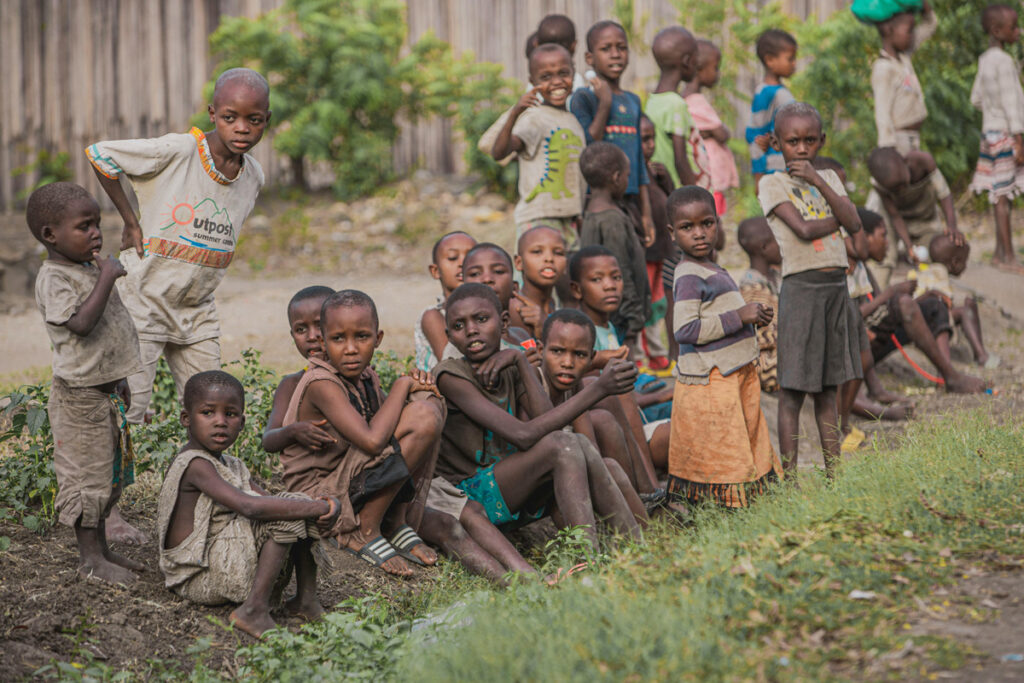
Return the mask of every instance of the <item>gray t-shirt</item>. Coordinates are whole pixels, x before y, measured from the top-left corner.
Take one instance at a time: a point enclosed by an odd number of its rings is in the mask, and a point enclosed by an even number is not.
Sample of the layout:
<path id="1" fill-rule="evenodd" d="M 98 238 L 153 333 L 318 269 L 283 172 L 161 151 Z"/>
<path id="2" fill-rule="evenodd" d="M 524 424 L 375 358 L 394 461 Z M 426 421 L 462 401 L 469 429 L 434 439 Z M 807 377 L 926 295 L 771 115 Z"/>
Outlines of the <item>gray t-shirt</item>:
<path id="1" fill-rule="evenodd" d="M 564 218 L 581 215 L 586 186 L 579 167 L 579 158 L 585 145 L 585 135 L 577 118 L 570 112 L 544 104 L 524 111 L 514 125 L 512 133 L 523 142 L 524 148 L 519 154 L 519 200 L 514 211 L 514 218 L 517 224 L 544 218 Z"/>

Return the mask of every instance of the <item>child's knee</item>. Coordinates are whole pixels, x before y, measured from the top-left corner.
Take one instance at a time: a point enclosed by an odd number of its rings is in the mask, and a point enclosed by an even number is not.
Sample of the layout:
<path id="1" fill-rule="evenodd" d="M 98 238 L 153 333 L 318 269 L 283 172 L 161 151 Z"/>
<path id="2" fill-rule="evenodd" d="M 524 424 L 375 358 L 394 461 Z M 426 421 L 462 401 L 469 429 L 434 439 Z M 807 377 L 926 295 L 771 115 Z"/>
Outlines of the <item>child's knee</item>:
<path id="1" fill-rule="evenodd" d="M 410 403 L 403 408 L 401 419 L 407 423 L 411 432 L 427 437 L 439 436 L 443 427 L 442 416 L 442 411 L 438 402 L 430 400 L 418 400 Z"/>
<path id="2" fill-rule="evenodd" d="M 904 321 L 908 321 L 916 316 L 920 315 L 920 308 L 916 301 L 909 294 L 900 294 L 896 300 L 896 304 Z"/>
<path id="3" fill-rule="evenodd" d="M 576 463 L 585 464 L 585 455 L 583 451 L 580 447 L 575 434 L 559 430 L 551 433 L 542 439 L 542 443 L 553 452 L 554 459 L 558 463 L 563 464 Z"/>

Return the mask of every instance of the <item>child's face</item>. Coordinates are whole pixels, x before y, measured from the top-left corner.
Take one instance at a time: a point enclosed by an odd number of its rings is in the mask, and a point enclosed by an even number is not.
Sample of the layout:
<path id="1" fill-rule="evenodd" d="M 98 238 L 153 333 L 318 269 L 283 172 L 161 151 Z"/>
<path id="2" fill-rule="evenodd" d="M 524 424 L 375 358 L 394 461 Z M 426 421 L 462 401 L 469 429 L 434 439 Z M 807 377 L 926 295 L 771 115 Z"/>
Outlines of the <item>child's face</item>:
<path id="1" fill-rule="evenodd" d="M 462 270 L 465 257 L 469 250 L 476 245 L 476 240 L 465 234 L 458 233 L 449 236 L 443 240 L 437 249 L 437 262 L 430 265 L 429 270 L 433 278 L 440 280 L 445 298 L 462 283 Z"/>
<path id="2" fill-rule="evenodd" d="M 594 353 L 592 336 L 589 329 L 575 323 L 555 322 L 551 325 L 542 355 L 542 370 L 549 385 L 559 392 L 567 391 L 577 384 L 590 364 Z"/>
<path id="3" fill-rule="evenodd" d="M 493 249 L 483 249 L 475 252 L 463 262 L 463 282 L 478 282 L 489 286 L 498 296 L 504 310 L 507 310 L 513 291 L 514 283 L 511 265 L 505 255 Z"/>
<path id="4" fill-rule="evenodd" d="M 916 21 L 914 14 L 911 12 L 903 12 L 888 20 L 885 30 L 892 48 L 900 53 L 910 51 L 914 46 L 914 36 L 913 31 Z"/>
<path id="5" fill-rule="evenodd" d="M 1021 30 L 1018 24 L 1018 13 L 1013 10 L 1004 10 L 996 24 L 992 29 L 991 36 L 1003 44 L 1011 44 L 1019 41 Z"/>
<path id="6" fill-rule="evenodd" d="M 381 343 L 383 335 L 375 322 L 371 311 L 367 306 L 337 306 L 329 309 L 326 320 L 321 320 L 324 346 L 325 352 L 330 363 L 345 379 L 356 380 L 371 361 L 374 351 Z"/>
<path id="7" fill-rule="evenodd" d="M 761 248 L 763 257 L 769 265 L 781 265 L 782 262 L 781 251 L 778 243 L 772 234 L 769 234 L 766 239 Z"/>
<path id="8" fill-rule="evenodd" d="M 581 302 L 582 307 L 606 315 L 614 313 L 621 303 L 623 288 L 623 278 L 617 259 L 613 256 L 602 255 L 586 259 L 582 265 L 579 282 L 571 282 L 571 288 L 577 300 Z"/>
<path id="9" fill-rule="evenodd" d="M 650 161 L 655 151 L 656 146 L 655 129 L 651 121 L 646 118 L 641 118 L 640 129 L 643 156 L 646 161 Z"/>
<path id="10" fill-rule="evenodd" d="M 235 389 L 229 386 L 213 385 L 206 388 L 205 394 L 197 399 L 189 410 L 183 410 L 180 416 L 181 423 L 188 431 L 190 439 L 212 453 L 219 454 L 233 445 L 245 423 L 244 410 L 244 397 Z"/>
<path id="11" fill-rule="evenodd" d="M 970 249 L 968 244 L 963 248 L 952 249 L 950 255 L 944 262 L 950 275 L 957 277 L 961 275 L 966 270 Z"/>
<path id="12" fill-rule="evenodd" d="M 262 138 L 271 116 L 265 94 L 240 82 L 231 82 L 222 87 L 215 100 L 208 108 L 209 115 L 219 138 L 232 154 L 241 154 L 250 151 Z"/>
<path id="13" fill-rule="evenodd" d="M 629 50 L 627 38 L 623 31 L 614 26 L 607 26 L 595 36 L 593 51 L 587 52 L 585 56 L 587 62 L 600 76 L 609 81 L 618 82 L 629 62 Z"/>
<path id="14" fill-rule="evenodd" d="M 793 75 L 796 70 L 796 58 L 797 50 L 795 46 L 781 49 L 777 54 L 766 56 L 764 62 L 767 70 L 779 78 L 787 78 Z"/>
<path id="15" fill-rule="evenodd" d="M 547 228 L 538 228 L 531 231 L 522 238 L 519 252 L 515 258 L 515 267 L 523 273 L 524 280 L 540 288 L 553 288 L 566 269 L 566 253 L 564 239 L 557 231 Z"/>
<path id="16" fill-rule="evenodd" d="M 671 219 L 671 230 L 676 244 L 691 258 L 697 260 L 704 260 L 709 258 L 716 242 L 718 229 L 718 219 L 713 207 L 701 201 L 697 201 L 677 206 Z"/>
<path id="17" fill-rule="evenodd" d="M 544 98 L 546 103 L 557 108 L 564 108 L 568 99 L 571 94 L 574 69 L 570 56 L 560 50 L 536 54 L 531 60 L 530 81 Z"/>
<path id="18" fill-rule="evenodd" d="M 801 160 L 812 161 L 824 143 L 825 136 L 817 119 L 811 116 L 789 116 L 777 123 L 775 134 L 775 146 L 782 154 L 787 163 L 794 160 Z"/>
<path id="19" fill-rule="evenodd" d="M 324 355 L 320 322 L 321 309 L 325 298 L 317 297 L 300 301 L 289 307 L 288 314 L 290 332 L 297 350 L 303 358 L 317 357 L 323 359 Z"/>
<path id="20" fill-rule="evenodd" d="M 880 263 L 885 260 L 887 248 L 887 232 L 883 223 L 871 231 L 866 233 L 866 237 L 868 246 L 869 257 L 873 260 Z"/>
<path id="21" fill-rule="evenodd" d="M 480 363 L 494 355 L 500 348 L 501 339 L 507 327 L 508 314 L 496 310 L 492 301 L 477 297 L 470 297 L 460 300 L 447 308 L 447 330 L 450 341 L 471 363 Z"/>
<path id="22" fill-rule="evenodd" d="M 611 191 L 613 198 L 618 199 L 624 196 L 628 188 L 630 172 L 630 163 L 623 153 L 620 163 L 622 168 L 613 175 Z"/>
<path id="23" fill-rule="evenodd" d="M 717 48 L 713 50 L 708 49 L 707 55 L 704 55 L 704 61 L 700 66 L 696 75 L 698 82 L 701 87 L 710 88 L 718 83 L 720 76 L 721 54 Z"/>
<path id="24" fill-rule="evenodd" d="M 94 260 L 98 257 L 103 243 L 100 227 L 100 210 L 98 205 L 93 199 L 84 197 L 69 202 L 54 225 L 44 225 L 40 235 L 53 253 L 72 263 L 83 263 Z"/>

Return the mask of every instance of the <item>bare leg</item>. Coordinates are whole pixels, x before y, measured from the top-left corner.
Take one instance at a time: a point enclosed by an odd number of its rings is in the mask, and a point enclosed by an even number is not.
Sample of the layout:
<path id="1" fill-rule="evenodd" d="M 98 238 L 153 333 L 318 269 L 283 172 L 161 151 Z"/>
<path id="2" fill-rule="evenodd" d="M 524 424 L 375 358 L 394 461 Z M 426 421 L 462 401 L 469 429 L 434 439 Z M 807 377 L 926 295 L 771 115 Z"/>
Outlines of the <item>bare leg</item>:
<path id="1" fill-rule="evenodd" d="M 902 401 L 902 397 L 886 390 L 880 380 L 874 367 L 874 362 L 872 357 L 871 367 L 864 366 L 864 382 L 867 388 L 867 394 L 869 398 L 882 404 L 889 404 Z"/>
<path id="2" fill-rule="evenodd" d="M 296 595 L 285 603 L 285 607 L 288 612 L 305 618 L 312 621 L 321 617 L 325 612 L 317 597 L 316 588 L 317 567 L 311 552 L 313 541 L 309 539 L 302 539 L 291 546 L 291 558 L 295 568 L 296 584 L 297 590 Z"/>
<path id="3" fill-rule="evenodd" d="M 643 511 L 643 507 L 635 490 L 625 480 L 626 488 L 622 491 L 609 471 L 603 458 L 591 442 L 584 437 L 577 435 L 577 439 L 586 459 L 588 479 L 595 512 L 608 521 L 614 530 L 618 533 L 640 539 L 641 530 L 633 513 L 631 504 L 627 501 L 630 495 Z M 646 519 L 646 512 L 642 515 Z"/>
<path id="4" fill-rule="evenodd" d="M 637 479 L 637 491 L 643 493 L 652 492 L 656 487 L 657 478 L 651 460 L 649 448 L 643 430 L 643 423 L 633 391 L 619 396 L 610 396 L 597 403 L 596 407 L 612 414 L 622 431 L 629 451 L 632 464 L 624 469 Z"/>
<path id="5" fill-rule="evenodd" d="M 968 297 L 963 306 L 953 308 L 951 312 L 955 324 L 959 325 L 971 347 L 975 360 L 978 365 L 984 366 L 989 359 L 989 354 L 985 348 L 983 343 L 980 319 L 976 300 L 972 297 Z"/>
<path id="6" fill-rule="evenodd" d="M 270 615 L 270 598 L 273 587 L 284 565 L 285 560 L 290 550 L 289 546 L 278 543 L 271 539 L 265 542 L 259 555 L 252 588 L 246 600 L 229 614 L 229 622 L 241 630 L 256 638 L 260 638 L 267 631 L 277 626 Z"/>
<path id="7" fill-rule="evenodd" d="M 657 426 L 653 434 L 649 443 L 652 459 L 652 463 L 659 471 L 663 472 L 667 471 L 670 435 L 671 431 L 671 424 L 667 422 Z"/>
<path id="8" fill-rule="evenodd" d="M 996 246 L 993 258 L 993 264 L 1000 265 L 1015 264 L 1017 260 L 1012 245 L 1012 234 L 1010 220 L 1011 207 L 1009 199 L 1005 197 L 999 199 L 994 207 L 994 212 L 996 232 Z"/>
<path id="9" fill-rule="evenodd" d="M 817 424 L 824 460 L 826 475 L 831 478 L 840 453 L 840 444 L 842 437 L 838 422 L 838 416 L 836 408 L 836 387 L 824 387 L 822 391 L 812 395 L 814 403 L 815 419 Z"/>
<path id="10" fill-rule="evenodd" d="M 597 445 L 601 453 L 615 460 L 620 466 L 633 488 L 640 492 L 647 493 L 653 491 L 654 487 L 647 477 L 640 452 L 631 434 L 627 437 L 612 414 L 602 409 L 592 409 L 590 413 L 597 441 Z"/>
<path id="11" fill-rule="evenodd" d="M 445 554 L 458 560 L 470 573 L 482 576 L 501 586 L 508 585 L 504 579 L 505 569 L 495 558 L 479 545 L 459 521 L 450 515 L 427 507 L 424 512 L 420 530 L 421 536 L 430 543 L 440 548 Z M 500 535 L 499 530 L 494 531 Z"/>
<path id="12" fill-rule="evenodd" d="M 136 579 L 136 575 L 128 569 L 108 559 L 104 551 L 105 547 L 105 541 L 102 537 L 102 526 L 92 528 L 82 527 L 79 520 L 73 525 L 80 554 L 80 564 L 77 571 L 83 578 L 94 577 L 110 583 L 130 584 Z"/>
<path id="13" fill-rule="evenodd" d="M 371 540 L 381 535 L 381 521 L 404 483 L 399 482 L 378 492 L 365 503 L 359 514 L 360 526 L 359 533 L 352 535 L 351 539 L 346 545 L 350 550 L 359 551 Z M 413 576 L 414 572 L 410 565 L 402 558 L 396 555 L 383 563 L 380 568 L 387 573 L 401 577 Z"/>
<path id="14" fill-rule="evenodd" d="M 853 413 L 861 417 L 873 420 L 902 420 L 912 418 L 914 405 L 906 403 L 896 403 L 888 405 L 884 405 L 873 400 L 862 392 L 856 397 L 853 407 Z"/>
<path id="15" fill-rule="evenodd" d="M 795 473 L 797 467 L 800 435 L 799 430 L 799 414 L 806 394 L 802 392 L 780 388 L 779 393 L 778 420 L 778 432 L 780 448 L 780 457 L 784 471 L 788 475 Z"/>
<path id="16" fill-rule="evenodd" d="M 106 537 L 106 521 L 101 519 L 97 528 L 99 541 L 100 541 L 105 559 L 133 571 L 144 571 L 146 566 L 112 551 L 108 545 Z"/>
<path id="17" fill-rule="evenodd" d="M 114 506 L 111 510 L 107 520 L 106 530 L 107 540 L 114 543 L 122 543 L 134 545 L 143 545 L 147 543 L 149 539 L 147 535 L 142 531 L 136 528 L 123 519 L 118 507 Z"/>
<path id="18" fill-rule="evenodd" d="M 496 559 L 507 571 L 529 574 L 537 573 L 534 569 L 522 556 L 500 530 L 490 522 L 482 505 L 472 500 L 463 510 L 459 521 L 476 543 L 492 557 Z"/>
<path id="19" fill-rule="evenodd" d="M 625 472 L 616 460 L 609 458 L 604 458 L 604 463 L 610 475 L 615 482 L 623 496 L 627 505 L 641 528 L 646 527 L 649 518 L 644 505 L 639 496 L 631 484 Z"/>
<path id="20" fill-rule="evenodd" d="M 985 390 L 985 383 L 980 379 L 959 372 L 953 367 L 949 358 L 943 355 L 935 338 L 928 327 L 917 302 L 908 295 L 901 295 L 898 299 L 901 321 L 910 339 L 928 358 L 944 378 L 946 391 L 953 393 L 979 393 Z"/>

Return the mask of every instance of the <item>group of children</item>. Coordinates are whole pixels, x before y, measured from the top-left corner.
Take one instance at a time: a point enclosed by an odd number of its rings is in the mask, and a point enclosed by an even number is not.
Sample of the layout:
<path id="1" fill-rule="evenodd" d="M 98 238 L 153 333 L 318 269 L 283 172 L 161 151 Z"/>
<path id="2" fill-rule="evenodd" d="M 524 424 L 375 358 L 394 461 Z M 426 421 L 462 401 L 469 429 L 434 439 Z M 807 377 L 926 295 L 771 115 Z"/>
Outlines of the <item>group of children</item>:
<path id="1" fill-rule="evenodd" d="M 754 97 L 748 138 L 763 216 L 742 221 L 736 235 L 751 264 L 738 284 L 715 260 L 723 245 L 726 192 L 739 183 L 726 128 L 701 91 L 717 82 L 721 52 L 678 25 L 659 32 L 651 48 L 661 76 L 645 103 L 619 85 L 630 55 L 626 33 L 616 22 L 600 21 L 586 33 L 586 61 L 594 73 L 581 80 L 573 67 L 575 28 L 566 16 L 551 15 L 527 44 L 531 87 L 484 137 L 488 153 L 520 164 L 515 254 L 459 231 L 437 239 L 429 268 L 442 296 L 417 319 L 415 367 L 384 392 L 370 361 L 383 338 L 373 298 L 358 290 L 311 286 L 296 293 L 286 308 L 289 330 L 305 367 L 280 381 L 263 436 L 263 449 L 279 454 L 284 493 L 271 496 L 229 452 L 245 421 L 244 391 L 238 381 L 220 370 L 219 329 L 213 296 L 264 178 L 250 151 L 271 119 L 267 81 L 249 69 L 230 69 L 218 79 L 209 110 L 213 131 L 91 145 L 86 153 L 123 220 L 122 259 L 100 257 L 99 205 L 82 187 L 65 182 L 43 186 L 29 198 L 26 222 L 48 253 L 35 290 L 54 350 L 54 377 L 50 400 L 60 521 L 75 528 L 83 574 L 126 584 L 142 566 L 109 550 L 106 521 L 133 475 L 130 425 L 144 421 L 157 359 L 166 356 L 179 394 L 188 442 L 166 472 L 158 506 L 159 565 L 169 589 L 198 604 L 238 603 L 231 622 L 256 636 L 273 627 L 271 608 L 294 573 L 297 593 L 284 608 L 310 619 L 323 613 L 315 593 L 319 543 L 330 543 L 397 577 L 437 562 L 435 547 L 497 583 L 536 572 L 507 538 L 506 531 L 547 516 L 559 527 L 578 527 L 593 548 L 605 541 L 597 531 L 638 539 L 652 512 L 685 515 L 685 502 L 741 507 L 796 467 L 801 406 L 810 394 L 827 471 L 831 476 L 851 414 L 904 418 L 911 410 L 877 382 L 872 365 L 901 345 L 913 342 L 929 357 L 949 391 L 980 392 L 985 384 L 952 368 L 949 337 L 959 324 L 982 366 L 999 361 L 984 349 L 974 301 L 953 304 L 947 276 L 962 273 L 969 249 L 957 228 L 947 185 L 915 135 L 921 124 L 903 110 L 911 78 L 875 111 L 897 110 L 870 159 L 875 210 L 856 207 L 846 194 L 844 169 L 819 153 L 826 140 L 822 120 L 813 106 L 795 101 L 781 81 L 794 73 L 797 42 L 783 31 L 766 30 L 756 48 L 768 76 Z M 879 24 L 885 49 L 871 81 L 880 88 L 894 80 L 885 69 L 908 68 L 914 13 L 904 13 Z M 982 74 L 1003 77 L 1000 46 L 1016 39 L 1016 12 L 1000 5 L 983 19 L 994 42 L 976 88 L 984 106 L 1001 94 Z M 1008 167 L 995 131 L 1010 136 L 1017 165 L 1022 154 L 1017 110 L 1002 117 L 985 109 L 994 166 L 977 174 L 1002 177 Z M 914 263 L 925 258 L 914 247 L 925 243 L 931 267 L 892 285 L 894 232 Z M 765 394 L 778 395 L 777 455 L 762 405 Z M 642 352 L 656 371 L 674 362 L 672 387 L 637 370 Z M 121 180 L 129 180 L 140 203 L 136 218 Z M 1014 193 L 996 180 L 997 210 Z M 670 330 L 666 344 L 659 338 L 662 317 Z"/>

